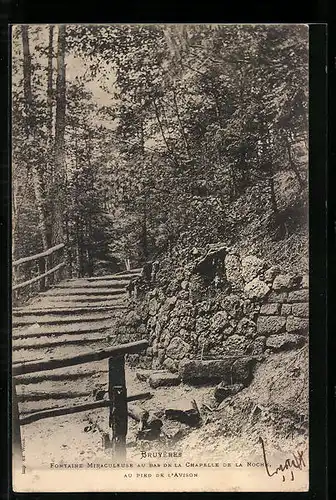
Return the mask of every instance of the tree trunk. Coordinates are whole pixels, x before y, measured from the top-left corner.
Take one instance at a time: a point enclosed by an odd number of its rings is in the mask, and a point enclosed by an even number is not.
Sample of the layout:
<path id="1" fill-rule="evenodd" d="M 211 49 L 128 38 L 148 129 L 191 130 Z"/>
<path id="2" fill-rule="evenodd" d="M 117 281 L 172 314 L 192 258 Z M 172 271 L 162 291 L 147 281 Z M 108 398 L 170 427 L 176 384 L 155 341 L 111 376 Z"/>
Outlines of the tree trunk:
<path id="1" fill-rule="evenodd" d="M 187 139 L 182 122 L 178 107 L 176 93 L 174 89 L 173 92 L 173 100 L 176 114 L 181 132 L 181 134 L 184 144 L 187 157 L 189 160 L 191 159 L 189 145 Z"/>
<path id="2" fill-rule="evenodd" d="M 52 186 L 53 180 L 54 170 L 53 166 L 54 160 L 52 156 L 53 148 L 53 94 L 53 38 L 54 26 L 50 24 L 49 29 L 49 36 L 48 55 L 47 78 L 47 115 L 48 141 L 48 149 L 49 171 L 49 179 L 50 187 Z"/>
<path id="3" fill-rule="evenodd" d="M 53 131 L 53 101 L 52 97 L 53 85 L 53 34 L 54 26 L 50 24 L 49 29 L 49 35 L 48 58 L 47 81 L 47 93 L 48 115 L 48 128 L 50 135 L 50 140 L 52 139 Z"/>
<path id="4" fill-rule="evenodd" d="M 55 158 L 54 165 L 55 171 L 54 176 L 55 194 L 58 200 L 55 200 L 54 207 L 52 235 L 52 241 L 53 245 L 57 244 L 63 241 L 63 220 L 64 198 L 64 185 L 65 163 L 65 124 L 66 102 L 65 58 L 65 26 L 60 24 L 58 38 L 57 63 L 56 96 L 55 140 Z"/>
<path id="5" fill-rule="evenodd" d="M 147 197 L 145 193 L 144 195 L 144 212 L 143 216 L 142 233 L 142 243 L 144 260 L 147 261 L 148 255 L 148 247 L 147 228 Z"/>
<path id="6" fill-rule="evenodd" d="M 164 141 L 167 151 L 169 155 L 173 160 L 176 165 L 177 167 L 178 165 L 178 161 L 175 154 L 174 153 L 170 148 L 167 139 L 165 135 L 160 117 L 160 116 L 156 101 L 157 100 L 153 99 L 155 114 L 159 127 L 163 141 Z"/>
<path id="7" fill-rule="evenodd" d="M 32 76 L 31 58 L 29 44 L 28 26 L 23 25 L 21 28 L 23 51 L 23 74 L 24 92 L 25 110 L 26 114 L 25 118 L 26 124 L 25 122 L 27 140 L 31 148 L 34 144 L 34 125 L 32 85 L 31 86 Z M 34 191 L 38 214 L 43 248 L 45 251 L 48 247 L 47 228 L 45 209 L 44 211 L 45 196 L 42 174 L 36 163 L 34 161 L 27 167 L 31 169 L 32 174 Z"/>
<path id="8" fill-rule="evenodd" d="M 147 228 L 147 200 L 146 187 L 143 196 L 143 216 L 141 232 L 141 240 L 144 260 L 146 261 L 148 256 L 148 251 Z M 144 134 L 144 130 L 143 121 L 141 121 L 140 132 L 142 160 L 144 164 L 145 158 L 145 149 L 144 145 L 145 143 Z"/>
<path id="9" fill-rule="evenodd" d="M 299 183 L 301 189 L 303 189 L 304 185 L 303 181 L 300 175 L 296 164 L 292 156 L 292 154 L 291 145 L 287 134 L 286 133 L 285 138 L 287 151 L 289 163 L 291 167 L 294 172 Z"/>

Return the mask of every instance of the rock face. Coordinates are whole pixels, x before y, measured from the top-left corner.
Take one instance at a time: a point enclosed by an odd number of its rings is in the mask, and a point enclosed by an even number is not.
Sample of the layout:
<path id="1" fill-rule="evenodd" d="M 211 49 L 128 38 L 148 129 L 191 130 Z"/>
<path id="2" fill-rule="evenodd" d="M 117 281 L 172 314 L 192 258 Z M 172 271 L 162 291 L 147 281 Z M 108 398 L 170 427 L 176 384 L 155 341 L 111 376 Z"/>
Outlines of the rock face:
<path id="1" fill-rule="evenodd" d="M 117 344 L 146 338 L 150 342 L 147 351 L 135 356 L 138 368 L 163 369 L 199 383 L 201 379 L 222 381 L 230 385 L 234 383 L 247 383 L 254 369 L 244 362 L 240 367 L 238 362 L 233 370 L 233 361 L 262 355 L 270 351 L 295 348 L 307 341 L 309 322 L 309 304 L 308 275 L 300 276 L 284 272 L 277 266 L 271 266 L 254 255 L 239 256 L 235 250 L 226 251 L 224 244 L 204 250 L 198 249 L 170 274 L 164 274 L 161 264 L 155 278 L 155 286 L 139 299 L 130 303 L 130 311 L 121 317 L 118 329 Z M 233 382 L 233 376 L 240 380 Z"/>

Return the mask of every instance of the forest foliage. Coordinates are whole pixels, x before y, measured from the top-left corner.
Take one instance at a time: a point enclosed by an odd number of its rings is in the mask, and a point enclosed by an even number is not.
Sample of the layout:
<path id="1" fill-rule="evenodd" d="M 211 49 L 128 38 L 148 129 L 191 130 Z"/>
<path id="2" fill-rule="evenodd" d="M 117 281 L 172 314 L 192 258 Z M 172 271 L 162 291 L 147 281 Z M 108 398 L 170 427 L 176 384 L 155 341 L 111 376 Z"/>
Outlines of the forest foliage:
<path id="1" fill-rule="evenodd" d="M 308 177 L 307 159 L 308 97 L 308 27 L 301 25 L 36 25 L 13 27 L 12 100 L 13 259 L 30 255 L 64 241 L 67 249 L 69 275 L 84 276 L 123 268 L 125 259 L 130 259 L 132 267 L 178 248 L 191 248 L 221 241 L 233 245 L 240 242 L 261 251 L 274 245 L 283 250 L 294 239 L 297 250 L 305 248 Z"/>

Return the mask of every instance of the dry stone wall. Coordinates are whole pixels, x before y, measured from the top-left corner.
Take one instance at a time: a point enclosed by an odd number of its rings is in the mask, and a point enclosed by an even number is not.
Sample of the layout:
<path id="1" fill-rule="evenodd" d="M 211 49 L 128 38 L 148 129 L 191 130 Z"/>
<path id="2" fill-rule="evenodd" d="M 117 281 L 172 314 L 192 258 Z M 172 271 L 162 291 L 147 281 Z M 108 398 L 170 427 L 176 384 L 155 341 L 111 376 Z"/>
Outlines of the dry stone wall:
<path id="1" fill-rule="evenodd" d="M 172 278 L 168 282 L 158 278 L 149 291 L 141 298 L 131 301 L 131 309 L 118 327 L 119 342 L 145 338 L 149 339 L 149 347 L 145 353 L 134 358 L 142 367 L 155 369 L 165 368 L 173 372 L 179 371 L 189 360 L 232 358 L 233 362 L 243 357 L 266 355 L 271 352 L 296 348 L 304 345 L 308 340 L 309 314 L 309 304 L 308 275 L 301 275 L 284 273 L 276 266 L 269 266 L 262 260 L 254 256 L 241 257 L 237 254 L 227 253 L 220 263 L 221 269 L 218 273 L 218 261 L 216 262 L 217 270 L 209 277 L 195 272 L 195 267 L 192 263 L 176 270 Z"/>

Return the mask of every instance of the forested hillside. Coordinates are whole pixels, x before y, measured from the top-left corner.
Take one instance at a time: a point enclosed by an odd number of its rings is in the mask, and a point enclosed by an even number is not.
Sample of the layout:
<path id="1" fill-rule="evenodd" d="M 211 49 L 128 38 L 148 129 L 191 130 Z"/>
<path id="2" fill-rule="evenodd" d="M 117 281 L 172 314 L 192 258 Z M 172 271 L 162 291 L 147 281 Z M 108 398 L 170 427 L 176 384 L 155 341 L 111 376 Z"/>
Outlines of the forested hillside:
<path id="1" fill-rule="evenodd" d="M 306 271 L 308 263 L 307 230 L 307 92 L 307 30 L 306 26 L 276 25 L 83 25 L 16 26 L 13 31 L 12 110 L 13 259 L 37 253 L 61 242 L 66 242 L 68 273 L 73 276 L 89 276 L 123 269 L 128 258 L 133 268 L 161 255 L 182 256 L 193 248 L 219 242 L 246 249 L 277 264 Z"/>

